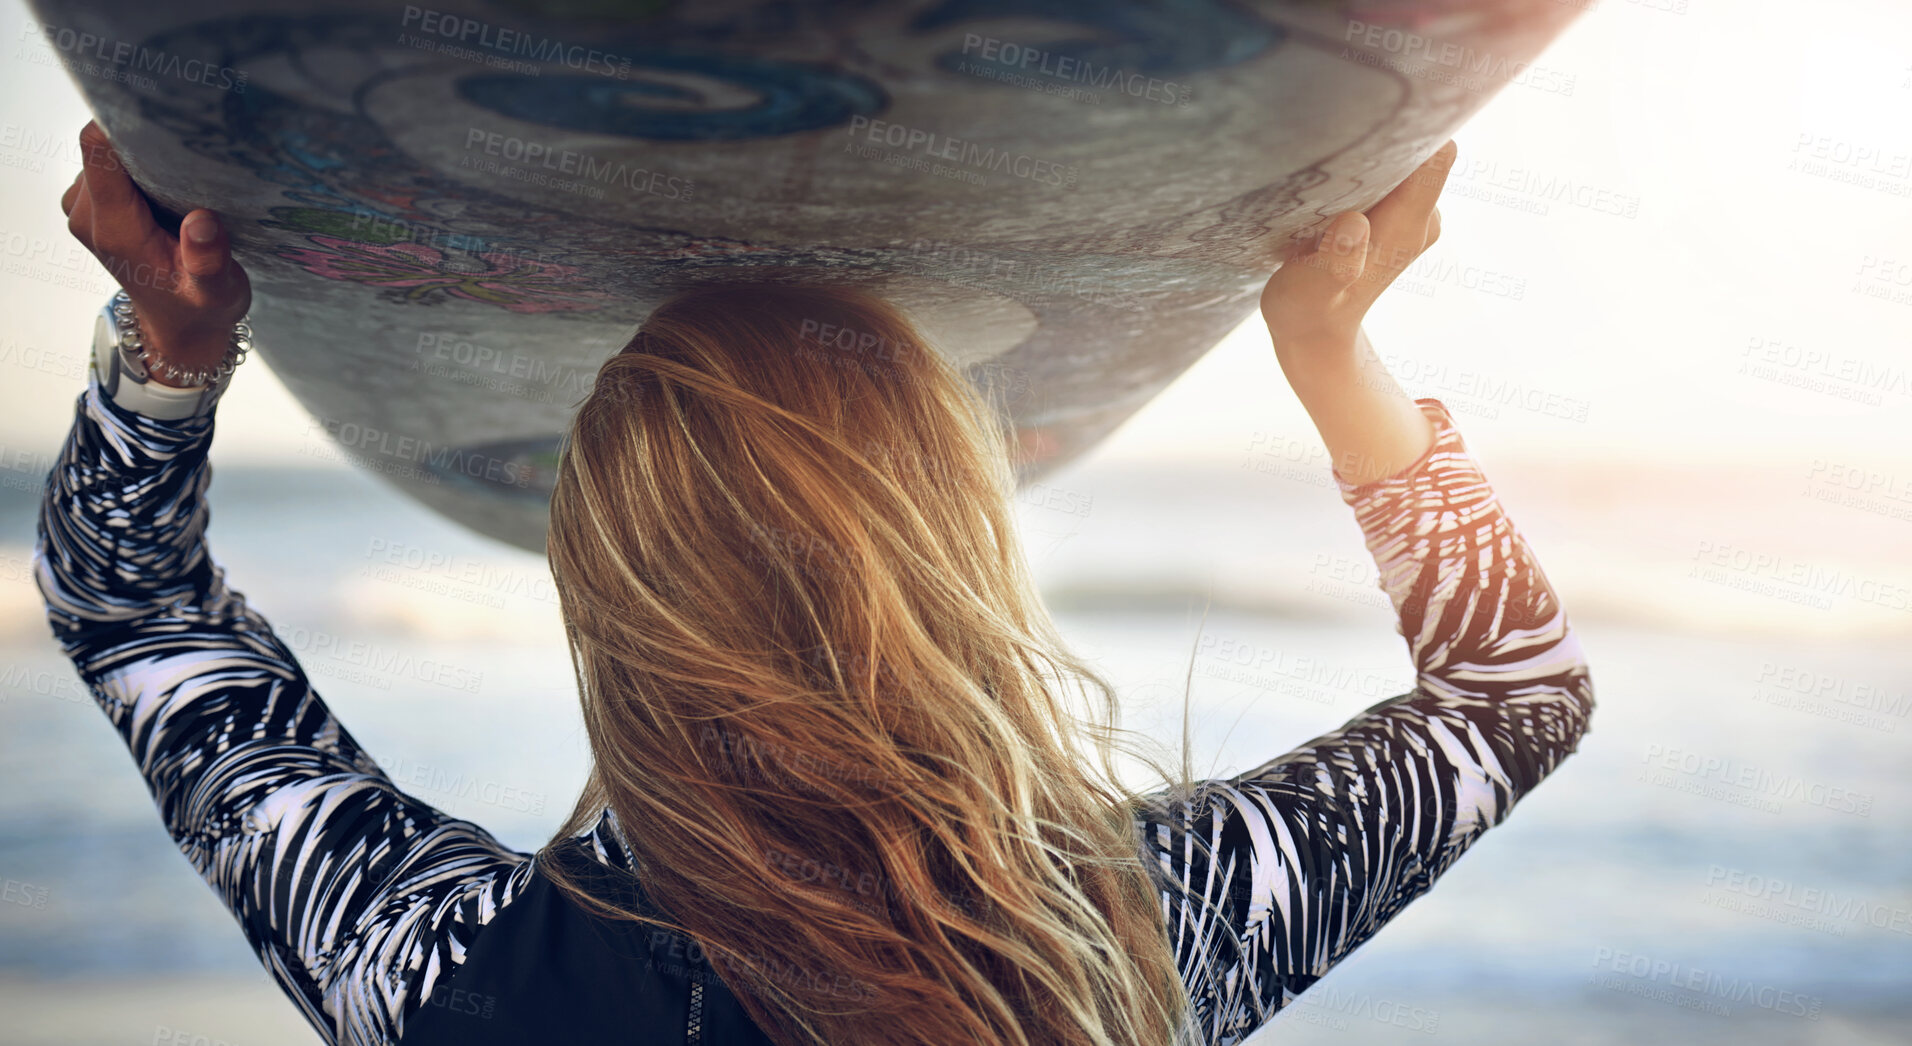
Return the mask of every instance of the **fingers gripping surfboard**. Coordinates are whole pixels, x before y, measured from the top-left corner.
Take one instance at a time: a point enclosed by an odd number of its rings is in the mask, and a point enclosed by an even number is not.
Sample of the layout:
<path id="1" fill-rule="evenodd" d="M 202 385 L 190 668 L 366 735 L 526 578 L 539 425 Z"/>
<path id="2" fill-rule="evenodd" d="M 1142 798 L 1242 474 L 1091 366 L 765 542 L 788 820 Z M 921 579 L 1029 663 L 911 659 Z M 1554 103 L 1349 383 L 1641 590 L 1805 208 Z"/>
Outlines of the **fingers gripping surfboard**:
<path id="1" fill-rule="evenodd" d="M 1025 485 L 1088 450 L 1250 315 L 1285 237 L 1342 210 L 1369 206 L 1420 164 L 1504 86 L 1563 91 L 1560 77 L 1534 61 L 1579 9 L 1560 0 L 1030 0 L 935 0 L 860 5 L 624 0 L 380 3 L 285 0 L 176 5 L 120 0 L 32 1 L 45 58 L 65 66 L 149 197 L 176 216 L 199 205 L 220 210 L 252 279 L 257 352 L 314 415 L 312 439 L 480 533 L 541 550 L 558 434 L 598 367 L 668 295 L 708 281 L 823 280 L 862 285 L 904 306 L 945 353 L 1010 412 Z"/>

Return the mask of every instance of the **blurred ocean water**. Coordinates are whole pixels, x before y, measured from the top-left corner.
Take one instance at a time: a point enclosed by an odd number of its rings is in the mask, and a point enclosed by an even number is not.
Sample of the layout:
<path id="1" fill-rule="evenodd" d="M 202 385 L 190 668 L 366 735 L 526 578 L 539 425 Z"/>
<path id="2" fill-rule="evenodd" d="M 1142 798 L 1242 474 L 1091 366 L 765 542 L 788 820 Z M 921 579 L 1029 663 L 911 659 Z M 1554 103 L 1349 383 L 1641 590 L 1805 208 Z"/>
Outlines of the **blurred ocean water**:
<path id="1" fill-rule="evenodd" d="M 1806 497 L 1780 514 L 1772 477 L 1752 472 L 1580 468 L 1571 473 L 1485 464 L 1567 606 L 1592 663 L 1600 709 L 1580 751 L 1414 905 L 1257 1037 L 1299 1043 L 1900 1043 L 1912 1037 L 1912 789 L 1905 770 L 1912 725 L 1912 608 L 1895 607 L 1891 586 L 1912 581 L 1912 521 Z M 1197 770 L 1214 777 L 1250 769 L 1412 684 L 1412 670 L 1350 513 L 1320 472 L 1245 457 L 1238 467 L 1074 468 L 1019 495 L 1028 551 L 1064 632 L 1124 693 L 1127 726 L 1174 742 L 1187 683 Z M 541 844 L 575 799 L 588 759 L 549 577 L 541 559 L 468 535 L 357 472 L 229 469 L 216 472 L 210 542 L 230 581 L 276 624 L 334 710 L 403 787 L 529 851 Z M 0 486 L 0 939 L 0 1040 L 22 1043 L 313 1042 L 222 908 L 172 846 L 126 753 L 51 640 L 26 568 L 37 501 L 32 476 L 11 472 Z"/>

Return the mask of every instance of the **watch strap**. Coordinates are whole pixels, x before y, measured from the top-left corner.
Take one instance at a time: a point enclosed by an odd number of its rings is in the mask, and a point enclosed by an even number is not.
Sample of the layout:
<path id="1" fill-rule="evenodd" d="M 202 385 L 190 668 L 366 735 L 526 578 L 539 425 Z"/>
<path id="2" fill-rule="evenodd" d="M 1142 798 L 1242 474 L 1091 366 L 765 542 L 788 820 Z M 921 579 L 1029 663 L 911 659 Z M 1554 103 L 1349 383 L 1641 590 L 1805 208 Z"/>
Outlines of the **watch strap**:
<path id="1" fill-rule="evenodd" d="M 109 303 L 96 320 L 93 365 L 103 392 L 117 405 L 127 410 L 157 420 L 178 421 L 210 414 L 230 380 L 217 380 L 206 385 L 187 387 L 173 387 L 154 380 L 129 355 L 121 344 L 118 325 Z"/>

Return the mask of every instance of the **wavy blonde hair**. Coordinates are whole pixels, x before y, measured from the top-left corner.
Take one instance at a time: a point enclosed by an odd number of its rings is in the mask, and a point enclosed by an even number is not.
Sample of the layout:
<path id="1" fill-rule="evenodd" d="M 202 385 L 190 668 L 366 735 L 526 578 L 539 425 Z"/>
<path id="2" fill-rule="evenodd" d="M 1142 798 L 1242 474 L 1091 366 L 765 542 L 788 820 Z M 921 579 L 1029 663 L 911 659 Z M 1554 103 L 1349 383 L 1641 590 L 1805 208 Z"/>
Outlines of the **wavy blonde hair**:
<path id="1" fill-rule="evenodd" d="M 655 917 L 601 900 L 559 861 L 547 867 L 557 884 L 591 911 L 668 928 L 694 938 L 758 1025 L 780 1046 L 923 1043 L 1028 1046 L 1157 1046 L 1186 1040 L 1189 1002 L 1169 943 L 1157 878 L 1141 858 L 1132 814 L 1138 793 L 1121 788 L 1112 753 L 1120 747 L 1176 789 L 1188 788 L 1186 715 L 1180 775 L 1171 775 L 1119 720 L 1114 688 L 1065 646 L 1033 587 L 1009 502 L 1016 486 L 999 404 L 956 370 L 895 307 L 856 289 L 777 285 L 690 290 L 665 303 L 600 371 L 563 441 L 547 542 L 594 760 L 586 790 L 552 845 L 588 830 L 608 805 L 623 828 Z M 1062 697 L 1099 695 L 1077 716 Z"/>

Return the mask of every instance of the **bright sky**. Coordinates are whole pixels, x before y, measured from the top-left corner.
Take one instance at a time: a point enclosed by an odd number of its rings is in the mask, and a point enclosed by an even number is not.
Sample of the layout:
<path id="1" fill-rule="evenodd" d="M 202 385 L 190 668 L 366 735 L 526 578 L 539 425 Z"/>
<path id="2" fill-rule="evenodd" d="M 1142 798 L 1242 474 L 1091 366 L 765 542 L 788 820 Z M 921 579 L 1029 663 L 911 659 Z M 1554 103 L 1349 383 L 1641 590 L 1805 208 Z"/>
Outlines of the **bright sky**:
<path id="1" fill-rule="evenodd" d="M 1599 0 L 1540 60 L 1572 78 L 1572 94 L 1509 85 L 1457 136 L 1462 156 L 1443 203 L 1444 239 L 1370 315 L 1369 335 L 1409 390 L 1459 406 L 1470 438 L 1539 458 L 1580 457 L 1704 461 L 1811 455 L 1912 475 L 1912 107 L 1912 6 L 1888 0 L 1828 0 L 1811 7 L 1768 0 Z M 1232 335 L 1095 453 L 1099 461 L 1162 457 L 1238 461 L 1254 431 L 1306 428 L 1256 319 Z M 6 410 L 0 412 L 0 447 L 6 454 L 50 452 L 66 429 L 100 295 L 10 273 L 0 279 L 0 303 L 12 319 L 0 340 Z M 20 262 L 14 246 L 42 237 L 63 249 L 68 241 L 57 200 L 79 167 L 71 151 L 38 163 L 11 144 L 22 131 L 75 133 L 89 116 L 64 71 L 26 61 L 0 60 L 0 233 L 9 267 Z M 221 460 L 313 462 L 298 454 L 303 411 L 259 366 L 221 407 Z M 13 59 L 28 15 L 16 6 L 0 21 L 0 59 Z M 1511 407 L 1482 385 L 1552 397 L 1553 407 Z M 1520 296 L 1469 288 L 1485 273 L 1485 284 Z"/>

